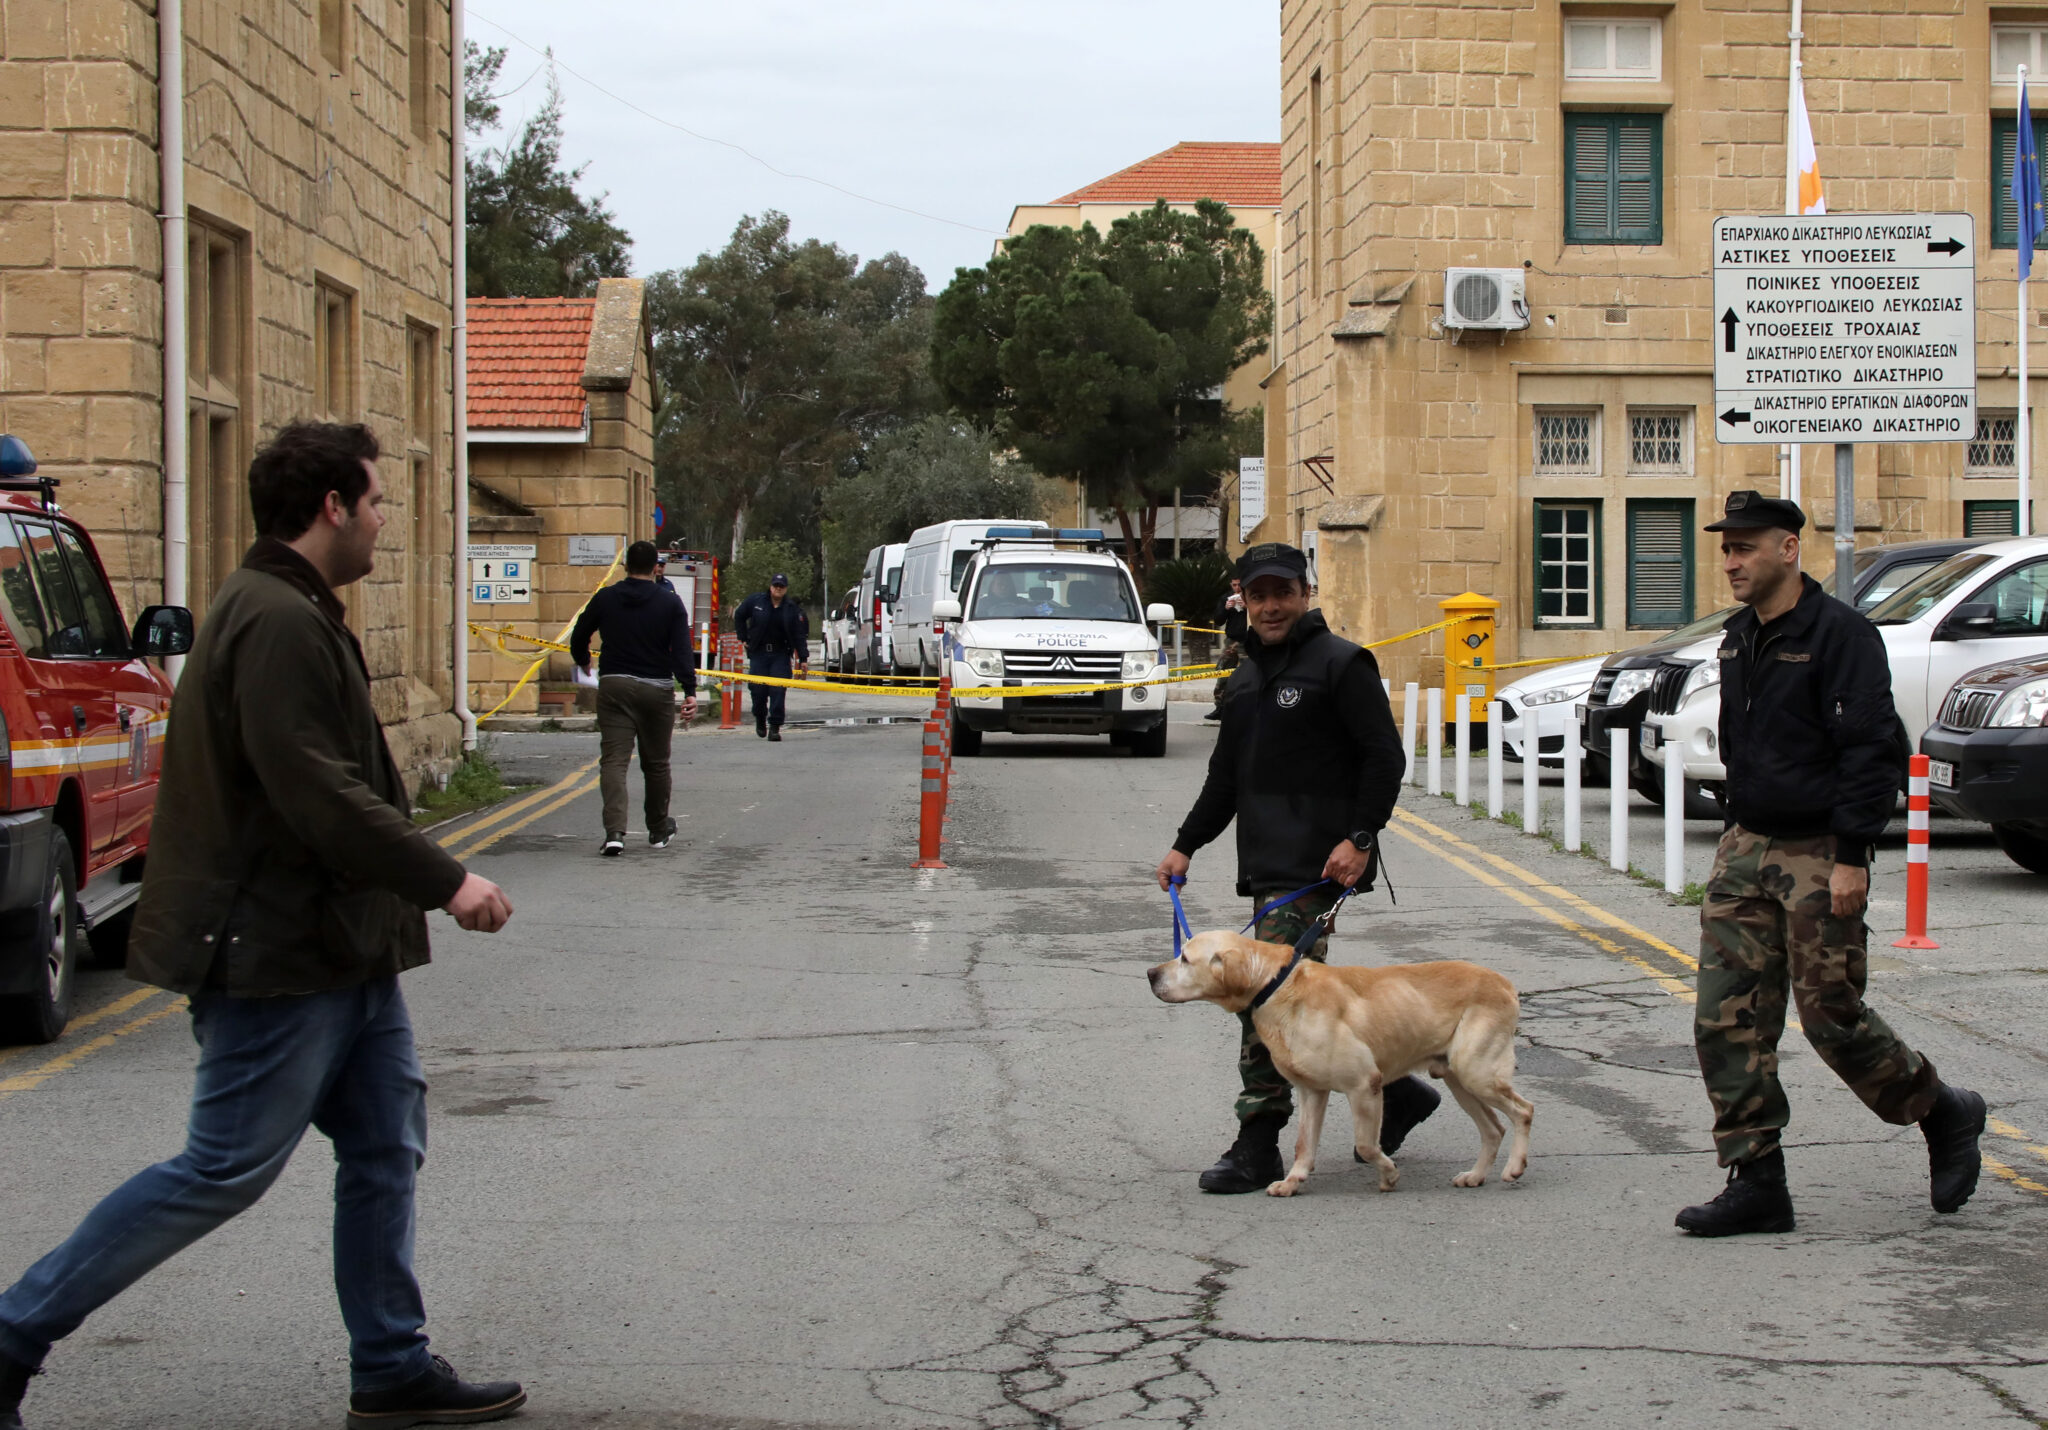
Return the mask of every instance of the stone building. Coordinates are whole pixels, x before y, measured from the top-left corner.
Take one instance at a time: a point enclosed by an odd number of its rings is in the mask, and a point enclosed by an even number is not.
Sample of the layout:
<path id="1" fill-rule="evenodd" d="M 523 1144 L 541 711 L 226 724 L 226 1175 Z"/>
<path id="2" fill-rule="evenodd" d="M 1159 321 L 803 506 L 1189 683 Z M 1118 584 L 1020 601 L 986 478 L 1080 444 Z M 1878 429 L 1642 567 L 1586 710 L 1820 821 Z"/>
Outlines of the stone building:
<path id="1" fill-rule="evenodd" d="M 610 564 L 630 541 L 654 538 L 654 413 L 657 405 L 651 333 L 646 320 L 643 280 L 602 279 L 594 299 L 471 299 L 467 306 L 469 373 L 467 402 L 471 546 L 536 546 L 528 600 L 471 605 L 471 620 L 482 625 L 555 639 L 600 583 L 620 577 Z M 502 702 L 538 652 L 525 642 L 472 637 L 471 686 L 479 715 Z M 503 713 L 528 714 L 574 702 L 569 657 L 553 655 L 537 681 L 517 693 Z"/>
<path id="2" fill-rule="evenodd" d="M 167 566 L 185 546 L 188 601 L 200 615 L 252 538 L 244 476 L 253 449 L 283 422 L 308 415 L 367 422 L 380 436 L 389 515 L 376 574 L 344 594 L 371 666 L 374 698 L 402 765 L 417 772 L 446 762 L 460 745 L 452 681 L 451 80 L 449 0 L 290 0 L 254 7 L 227 0 L 185 0 L 183 23 L 183 252 L 172 254 L 190 289 L 185 391 L 173 395 L 190 424 L 183 457 L 190 504 L 183 543 L 166 541 L 163 177 L 156 5 L 139 0 L 38 0 L 6 6 L 0 103 L 0 427 L 25 439 L 94 535 L 127 611 L 162 598 Z"/>
<path id="3" fill-rule="evenodd" d="M 1703 524 L 1732 488 L 1777 491 L 1785 480 L 1775 447 L 1721 446 L 1713 439 L 1710 232 L 1716 215 L 1783 213 L 1790 8 L 1701 0 L 1615 5 L 1483 0 L 1448 6 L 1393 0 L 1287 0 L 1283 7 L 1281 336 L 1269 392 L 1268 461 L 1283 531 L 1315 547 L 1325 609 L 1353 637 L 1396 633 L 1439 619 L 1438 600 L 1470 589 L 1501 600 L 1499 660 L 1597 652 L 1635 643 L 1729 603 Z M 1994 9 L 1978 0 L 1849 0 L 1804 11 L 1805 90 L 1830 212 L 1969 212 L 1978 238 L 1980 425 L 1975 442 L 1858 447 L 1854 530 L 1862 543 L 2010 530 L 2016 512 L 2013 221 L 2003 195 L 2014 135 L 2013 67 L 2048 48 L 2048 11 Z M 1506 334 L 1453 332 L 1443 326 L 1446 269 L 1510 269 L 1526 281 L 1528 327 Z M 1804 448 L 1809 570 L 1824 576 L 1832 564 L 1832 450 Z M 1383 653 L 1397 679 L 1436 679 L 1435 645 L 1406 644 Z"/>
<path id="4" fill-rule="evenodd" d="M 1278 222 L 1281 187 L 1280 145 L 1261 142 L 1183 142 L 1050 202 L 1016 206 L 1008 227 L 1013 237 L 1038 224 L 1077 227 L 1089 222 L 1105 234 L 1112 223 L 1163 199 L 1176 209 L 1192 210 L 1195 201 L 1208 197 L 1227 206 L 1236 224 L 1254 234 L 1267 260 L 1267 291 L 1277 293 L 1280 253 Z M 1188 540 L 1237 549 L 1235 474 L 1226 474 L 1217 493 L 1184 493 L 1182 508 L 1163 507 L 1154 539 L 1164 552 L 1177 534 Z M 1263 409 L 1266 399 L 1262 384 L 1274 361 L 1270 351 L 1233 374 L 1224 384 L 1223 399 L 1233 410 Z M 1109 514 L 1082 507 L 1077 483 L 1068 480 L 1075 525 L 1114 528 Z"/>

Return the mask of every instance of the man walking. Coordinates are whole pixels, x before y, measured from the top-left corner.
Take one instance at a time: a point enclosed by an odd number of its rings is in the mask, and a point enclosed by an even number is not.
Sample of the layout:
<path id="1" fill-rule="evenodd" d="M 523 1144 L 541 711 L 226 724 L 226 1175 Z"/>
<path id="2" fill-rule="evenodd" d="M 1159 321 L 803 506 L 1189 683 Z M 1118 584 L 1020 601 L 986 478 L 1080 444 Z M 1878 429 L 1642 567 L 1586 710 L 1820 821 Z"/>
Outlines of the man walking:
<path id="1" fill-rule="evenodd" d="M 1953 1213 L 1969 1199 L 1978 1178 L 1987 1104 L 1976 1093 L 1941 1082 L 1928 1059 L 1905 1044 L 1863 1000 L 1867 975 L 1865 922 L 1871 848 L 1893 813 L 1900 782 L 1899 738 L 1886 649 L 1873 623 L 1798 569 L 1803 513 L 1791 502 L 1738 490 L 1727 498 L 1724 517 L 1705 528 L 1722 534 L 1723 567 L 1741 609 L 1726 624 L 1718 661 L 1721 684 L 1720 743 L 1727 774 L 1724 801 L 1727 822 L 1704 899 L 1694 1041 L 1715 1117 L 1714 1141 L 1729 1183 L 1715 1199 L 1680 1211 L 1676 1225 L 1699 1236 L 1790 1231 L 1795 1224 L 1780 1136 L 1791 1114 L 1778 1074 L 1777 1045 L 1786 1017 L 1788 975 L 1804 1034 L 1825 1063 L 1885 1122 L 1920 1125 L 1929 1149 L 1931 1202 L 1937 1213 Z"/>
<path id="2" fill-rule="evenodd" d="M 767 590 L 750 595 L 735 612 L 734 631 L 749 652 L 749 674 L 791 679 L 793 663 L 796 673 L 807 673 L 808 623 L 800 606 L 788 596 L 788 576 L 779 572 L 772 577 Z M 780 729 L 785 720 L 786 686 L 757 684 L 752 685 L 752 703 L 757 735 L 780 742 Z"/>
<path id="3" fill-rule="evenodd" d="M 0 1428 L 19 1430 L 22 1392 L 54 1343 L 143 1275 L 256 1202 L 281 1172 L 309 1125 L 331 1138 L 337 1162 L 333 1240 L 335 1285 L 351 1345 L 351 1427 L 502 1419 L 526 1400 L 517 1383 L 468 1384 L 428 1348 L 422 1297 L 413 1272 L 416 1174 L 425 1157 L 425 1090 L 398 973 L 429 961 L 425 909 L 445 908 L 465 930 L 497 932 L 513 912 L 500 888 L 466 870 L 417 828 L 371 701 L 367 669 L 335 591 L 371 572 L 382 515 L 377 440 L 361 425 L 290 423 L 254 457 L 247 485 L 259 538 L 216 596 L 178 685 L 158 795 L 166 835 L 153 844 L 127 953 L 130 977 L 187 995 L 200 1055 L 184 1152 L 129 1179 L 0 1297 Z"/>
<path id="4" fill-rule="evenodd" d="M 656 850 L 667 847 L 677 830 L 670 812 L 672 789 L 670 762 L 677 710 L 674 690 L 683 688 L 682 714 L 686 722 L 696 717 L 696 673 L 690 621 L 678 594 L 656 580 L 657 554 L 652 542 L 636 541 L 627 548 L 625 579 L 596 593 L 578 616 L 571 633 L 571 656 L 580 670 L 589 671 L 593 633 L 603 640 L 596 703 L 601 745 L 600 782 L 604 836 L 600 854 L 614 858 L 623 852 L 627 810 L 627 774 L 637 744 L 644 787 L 644 806 L 649 842 Z"/>
<path id="5" fill-rule="evenodd" d="M 1365 873 L 1379 832 L 1391 817 L 1405 765 L 1401 743 L 1372 654 L 1330 632 L 1320 611 L 1310 609 L 1306 555 L 1294 546 L 1268 542 L 1245 551 L 1237 567 L 1248 627 L 1241 639 L 1245 652 L 1225 691 L 1223 718 L 1202 790 L 1155 875 L 1162 889 L 1188 872 L 1191 856 L 1237 820 L 1238 892 L 1259 906 L 1307 885 L 1316 886 L 1259 920 L 1255 933 L 1262 940 L 1292 944 Z M 1261 1190 L 1284 1175 L 1278 1135 L 1293 1113 L 1291 1091 L 1246 1013 L 1241 1020 L 1239 1131 L 1234 1143 L 1198 1181 L 1206 1193 L 1242 1193 Z M 1389 1154 L 1439 1105 L 1439 1095 L 1418 1079 L 1409 1076 L 1386 1086 L 1381 1145 Z M 1326 959 L 1327 938 L 1318 941 L 1310 957 Z"/>

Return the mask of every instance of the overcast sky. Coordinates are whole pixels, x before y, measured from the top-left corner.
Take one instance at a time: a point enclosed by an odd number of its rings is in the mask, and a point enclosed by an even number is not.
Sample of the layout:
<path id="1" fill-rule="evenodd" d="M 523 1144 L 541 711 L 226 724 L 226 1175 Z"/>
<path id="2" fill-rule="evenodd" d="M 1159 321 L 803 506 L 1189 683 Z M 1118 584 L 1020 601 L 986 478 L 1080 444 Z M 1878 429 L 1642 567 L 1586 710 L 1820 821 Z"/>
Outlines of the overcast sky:
<path id="1" fill-rule="evenodd" d="M 467 8 L 469 38 L 509 49 L 500 84 L 506 123 L 515 124 L 541 102 L 540 49 L 554 48 L 565 99 L 565 161 L 589 163 L 583 190 L 603 193 L 634 240 L 634 271 L 642 275 L 688 263 L 725 242 L 740 216 L 773 208 L 790 214 L 796 235 L 830 240 L 866 258 L 897 249 L 918 265 L 937 292 L 959 267 L 984 263 L 1016 204 L 1049 201 L 1182 140 L 1275 140 L 1278 136 L 1279 13 L 1271 0 L 870 0 L 857 4 L 796 0 L 483 0 Z M 781 171 L 815 177 L 900 210 L 777 173 L 733 150 L 667 126 L 742 146 Z"/>

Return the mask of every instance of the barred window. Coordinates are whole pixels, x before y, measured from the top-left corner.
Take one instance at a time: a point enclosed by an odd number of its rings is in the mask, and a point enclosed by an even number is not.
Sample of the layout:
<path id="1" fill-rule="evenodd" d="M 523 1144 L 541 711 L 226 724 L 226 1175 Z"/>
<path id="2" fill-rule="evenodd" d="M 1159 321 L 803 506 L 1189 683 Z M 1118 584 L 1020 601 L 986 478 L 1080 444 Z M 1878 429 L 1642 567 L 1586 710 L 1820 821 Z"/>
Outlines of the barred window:
<path id="1" fill-rule="evenodd" d="M 1633 475 L 1682 476 L 1690 473 L 1689 411 L 1681 409 L 1661 411 L 1636 409 L 1629 412 L 1630 449 L 1629 472 Z"/>
<path id="2" fill-rule="evenodd" d="M 1539 411 L 1536 415 L 1535 468 L 1540 474 L 1598 474 L 1597 410 Z"/>
<path id="3" fill-rule="evenodd" d="M 1985 410 L 1978 413 L 1974 436 L 1967 446 L 1965 475 L 1970 476 L 2014 476 L 2017 471 L 2016 441 L 2017 431 L 2017 412 L 2013 410 Z"/>

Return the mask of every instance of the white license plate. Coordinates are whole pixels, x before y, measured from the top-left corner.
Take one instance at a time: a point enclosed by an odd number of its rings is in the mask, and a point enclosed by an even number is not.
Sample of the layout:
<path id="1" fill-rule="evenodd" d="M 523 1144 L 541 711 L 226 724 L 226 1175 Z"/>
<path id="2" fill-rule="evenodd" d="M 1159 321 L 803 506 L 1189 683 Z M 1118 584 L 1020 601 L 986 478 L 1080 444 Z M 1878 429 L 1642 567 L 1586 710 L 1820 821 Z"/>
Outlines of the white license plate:
<path id="1" fill-rule="evenodd" d="M 1646 724 L 1641 727 L 1640 740 L 1640 747 L 1646 751 L 1658 750 L 1663 742 L 1661 727 Z"/>
<path id="2" fill-rule="evenodd" d="M 1929 760 L 1929 780 L 1931 785 L 1947 789 L 1954 789 L 1955 767 L 1950 761 Z"/>

